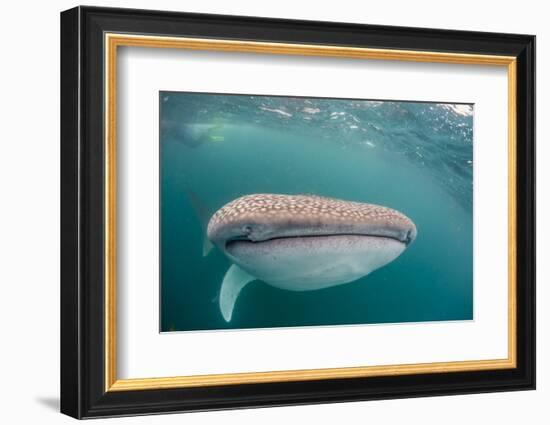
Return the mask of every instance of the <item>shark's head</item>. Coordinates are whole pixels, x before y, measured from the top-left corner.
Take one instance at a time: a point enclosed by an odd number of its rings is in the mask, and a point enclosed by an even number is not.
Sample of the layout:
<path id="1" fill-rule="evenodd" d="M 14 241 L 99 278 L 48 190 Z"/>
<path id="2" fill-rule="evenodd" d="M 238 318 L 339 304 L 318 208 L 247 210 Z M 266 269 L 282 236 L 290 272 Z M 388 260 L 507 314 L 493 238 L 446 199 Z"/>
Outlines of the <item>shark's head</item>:
<path id="1" fill-rule="evenodd" d="M 382 206 L 307 195 L 254 194 L 241 197 L 225 205 L 212 216 L 207 228 L 207 236 L 215 244 L 235 263 L 249 274 L 274 286 L 291 290 L 313 290 L 353 281 L 390 262 L 399 256 L 416 237 L 417 232 L 415 224 L 401 212 Z"/>

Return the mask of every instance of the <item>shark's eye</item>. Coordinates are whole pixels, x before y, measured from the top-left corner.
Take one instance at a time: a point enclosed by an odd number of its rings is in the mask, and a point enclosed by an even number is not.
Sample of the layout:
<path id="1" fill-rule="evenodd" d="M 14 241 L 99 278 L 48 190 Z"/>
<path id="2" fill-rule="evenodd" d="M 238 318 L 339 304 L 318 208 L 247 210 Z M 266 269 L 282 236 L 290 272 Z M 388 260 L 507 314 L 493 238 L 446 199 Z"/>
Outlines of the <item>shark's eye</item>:
<path id="1" fill-rule="evenodd" d="M 252 227 L 249 225 L 244 225 L 242 228 L 243 233 L 246 235 L 250 234 L 252 231 Z"/>

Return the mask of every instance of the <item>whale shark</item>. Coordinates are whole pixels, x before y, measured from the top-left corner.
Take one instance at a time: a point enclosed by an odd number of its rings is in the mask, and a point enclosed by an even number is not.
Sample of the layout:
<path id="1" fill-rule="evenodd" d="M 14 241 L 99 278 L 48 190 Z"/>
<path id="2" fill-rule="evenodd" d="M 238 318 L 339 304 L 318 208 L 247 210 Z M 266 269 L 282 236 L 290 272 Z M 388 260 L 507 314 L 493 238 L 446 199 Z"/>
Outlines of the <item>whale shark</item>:
<path id="1" fill-rule="evenodd" d="M 417 231 L 414 222 L 401 212 L 384 206 L 312 195 L 250 194 L 238 198 L 226 204 L 214 213 L 207 224 L 207 238 L 225 254 L 232 264 L 225 275 L 220 289 L 219 304 L 222 315 L 226 322 L 231 321 L 235 304 L 240 292 L 248 283 L 259 280 L 277 288 L 293 291 L 312 291 L 352 282 L 395 260 L 416 239 Z"/>

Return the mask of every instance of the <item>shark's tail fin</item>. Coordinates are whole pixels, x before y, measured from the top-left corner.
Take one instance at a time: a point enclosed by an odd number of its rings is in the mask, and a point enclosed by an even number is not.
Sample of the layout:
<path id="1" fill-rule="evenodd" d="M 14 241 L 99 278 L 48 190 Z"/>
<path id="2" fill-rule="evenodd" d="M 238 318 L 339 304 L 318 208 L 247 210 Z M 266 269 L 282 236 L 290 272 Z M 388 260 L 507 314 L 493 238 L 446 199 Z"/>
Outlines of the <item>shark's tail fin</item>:
<path id="1" fill-rule="evenodd" d="M 234 264 L 228 269 L 225 275 L 220 290 L 219 303 L 221 312 L 226 322 L 231 321 L 234 307 L 236 300 L 241 290 L 249 283 L 257 279 Z"/>
<path id="2" fill-rule="evenodd" d="M 210 240 L 206 237 L 206 233 L 203 237 L 202 256 L 205 257 L 210 253 L 214 246 Z"/>
<path id="3" fill-rule="evenodd" d="M 213 244 L 208 239 L 206 235 L 206 231 L 211 214 L 209 212 L 207 208 L 199 197 L 194 191 L 187 187 L 185 191 L 188 199 L 196 215 L 199 220 L 203 234 L 202 256 L 205 257 L 210 253 L 213 248 Z"/>

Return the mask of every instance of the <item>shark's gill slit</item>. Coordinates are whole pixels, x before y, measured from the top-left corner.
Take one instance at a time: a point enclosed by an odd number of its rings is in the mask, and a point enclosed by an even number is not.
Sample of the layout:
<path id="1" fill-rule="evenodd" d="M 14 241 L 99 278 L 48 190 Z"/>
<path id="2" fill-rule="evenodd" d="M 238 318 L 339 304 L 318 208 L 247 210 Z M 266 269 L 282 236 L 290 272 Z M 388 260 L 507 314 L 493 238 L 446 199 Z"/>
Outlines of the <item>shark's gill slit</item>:
<path id="1" fill-rule="evenodd" d="M 307 195 L 252 194 L 244 196 L 225 205 L 212 216 L 207 226 L 207 236 L 228 258 L 233 263 L 223 279 L 219 297 L 220 309 L 225 320 L 231 321 L 234 305 L 240 292 L 250 281 L 259 280 L 277 288 L 294 291 L 316 290 L 352 282 L 393 261 L 405 250 L 416 237 L 417 231 L 415 224 L 402 213 L 385 206 Z"/>

